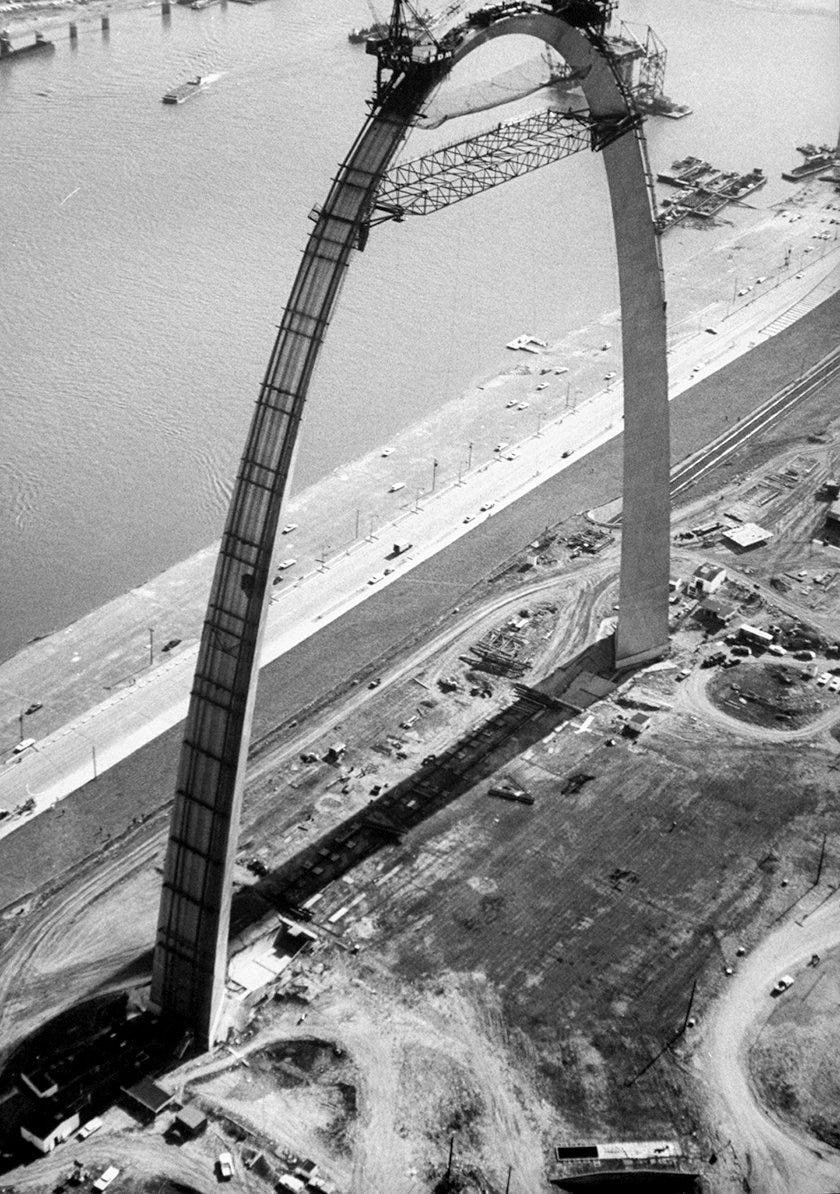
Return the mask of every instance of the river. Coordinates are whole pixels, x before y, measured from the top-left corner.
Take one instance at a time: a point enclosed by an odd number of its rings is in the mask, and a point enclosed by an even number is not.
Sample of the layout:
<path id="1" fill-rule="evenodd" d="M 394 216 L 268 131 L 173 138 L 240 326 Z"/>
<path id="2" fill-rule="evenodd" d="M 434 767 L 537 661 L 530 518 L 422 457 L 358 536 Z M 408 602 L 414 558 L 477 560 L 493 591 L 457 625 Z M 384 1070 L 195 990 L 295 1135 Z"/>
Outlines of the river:
<path id="1" fill-rule="evenodd" d="M 80 10 L 80 40 L 71 46 L 65 21 L 53 26 L 56 53 L 0 65 L 0 198 L 5 224 L 0 257 L 0 547 L 2 562 L 0 659 L 153 575 L 218 537 L 250 413 L 309 226 L 307 213 L 324 195 L 364 116 L 374 62 L 345 39 L 348 27 L 371 20 L 363 0 L 270 0 L 252 7 L 229 3 L 199 13 L 175 6 L 165 22 L 156 6 L 113 12 L 108 37 Z M 579 156 L 428 218 L 374 229 L 366 251 L 355 259 L 313 386 L 296 473 L 297 490 L 386 439 L 504 364 L 504 342 L 524 330 L 553 339 L 618 306 L 608 207 L 600 164 L 592 154 Z M 692 152 L 730 169 L 763 166 L 771 180 L 756 201 L 764 207 L 791 193 L 779 172 L 796 161 L 795 144 L 836 139 L 838 112 L 837 12 L 826 2 L 800 8 L 723 0 L 621 0 L 624 19 L 651 23 L 670 50 L 666 92 L 695 109 L 688 120 L 648 122 L 653 168 Z M 714 244 L 715 234 L 678 230 L 664 238 L 666 267 L 681 267 Z M 509 115 L 502 110 L 411 136 L 408 156 Z M 160 103 L 163 92 L 199 72 L 211 81 L 195 99 L 176 108 Z M 471 62 L 465 71 L 504 69 L 522 51 L 518 40 Z M 535 96 L 512 111 L 546 102 Z"/>

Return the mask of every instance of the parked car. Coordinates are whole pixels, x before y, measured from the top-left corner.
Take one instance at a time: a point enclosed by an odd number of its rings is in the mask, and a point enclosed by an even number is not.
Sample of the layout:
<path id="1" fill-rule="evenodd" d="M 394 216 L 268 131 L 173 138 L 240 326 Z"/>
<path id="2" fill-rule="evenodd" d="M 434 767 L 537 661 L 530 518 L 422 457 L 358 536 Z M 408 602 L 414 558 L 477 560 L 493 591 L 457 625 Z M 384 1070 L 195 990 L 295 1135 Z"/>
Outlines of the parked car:
<path id="1" fill-rule="evenodd" d="M 794 977 L 789 974 L 785 974 L 778 979 L 771 990 L 771 996 L 777 997 L 789 989 L 794 982 Z"/>
<path id="2" fill-rule="evenodd" d="M 82 1141 L 101 1128 L 103 1124 L 103 1120 L 99 1117 L 95 1117 L 83 1124 L 79 1131 L 77 1138 Z"/>
<path id="3" fill-rule="evenodd" d="M 98 1179 L 93 1182 L 93 1189 L 100 1192 L 106 1190 L 119 1175 L 120 1169 L 114 1166 L 109 1166 Z"/>

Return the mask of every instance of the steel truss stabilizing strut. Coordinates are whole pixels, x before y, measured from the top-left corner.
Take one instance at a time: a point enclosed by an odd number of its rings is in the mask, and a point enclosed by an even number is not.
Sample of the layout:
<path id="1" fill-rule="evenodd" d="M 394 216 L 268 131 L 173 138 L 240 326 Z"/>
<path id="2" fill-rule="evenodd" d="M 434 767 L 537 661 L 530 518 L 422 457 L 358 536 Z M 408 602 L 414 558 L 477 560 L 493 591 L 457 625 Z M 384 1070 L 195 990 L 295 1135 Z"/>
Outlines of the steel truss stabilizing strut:
<path id="1" fill-rule="evenodd" d="M 617 121 L 596 120 L 587 110 L 574 112 L 547 110 L 500 124 L 485 133 L 448 145 L 429 154 L 397 165 L 387 173 L 377 193 L 373 223 L 386 219 L 402 220 L 406 215 L 426 215 L 586 149 L 600 150 L 614 138 L 637 126 L 642 117 L 621 118 Z"/>

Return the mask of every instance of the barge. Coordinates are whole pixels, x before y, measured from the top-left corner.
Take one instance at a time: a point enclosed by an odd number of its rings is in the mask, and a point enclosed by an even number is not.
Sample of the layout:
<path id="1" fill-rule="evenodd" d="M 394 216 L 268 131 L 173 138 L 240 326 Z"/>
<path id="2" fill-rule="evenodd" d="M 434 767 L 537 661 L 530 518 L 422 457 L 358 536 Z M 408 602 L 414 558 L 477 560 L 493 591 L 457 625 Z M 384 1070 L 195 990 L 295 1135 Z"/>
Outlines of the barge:
<path id="1" fill-rule="evenodd" d="M 781 177 L 787 181 L 796 182 L 809 177 L 833 166 L 838 160 L 837 150 L 827 145 L 817 147 L 811 144 L 798 146 L 797 151 L 802 154 L 805 160 L 790 170 L 782 173 Z"/>
<path id="2" fill-rule="evenodd" d="M 191 98 L 201 90 L 204 84 L 203 76 L 196 76 L 196 78 L 179 85 L 163 95 L 162 100 L 163 103 L 172 105 L 182 103 Z"/>
<path id="3" fill-rule="evenodd" d="M 55 49 L 54 43 L 48 40 L 38 31 L 35 35 L 35 41 L 18 47 L 14 47 L 7 32 L 3 31 L 0 34 L 0 61 L 9 60 L 15 58 L 34 54 L 53 53 Z"/>

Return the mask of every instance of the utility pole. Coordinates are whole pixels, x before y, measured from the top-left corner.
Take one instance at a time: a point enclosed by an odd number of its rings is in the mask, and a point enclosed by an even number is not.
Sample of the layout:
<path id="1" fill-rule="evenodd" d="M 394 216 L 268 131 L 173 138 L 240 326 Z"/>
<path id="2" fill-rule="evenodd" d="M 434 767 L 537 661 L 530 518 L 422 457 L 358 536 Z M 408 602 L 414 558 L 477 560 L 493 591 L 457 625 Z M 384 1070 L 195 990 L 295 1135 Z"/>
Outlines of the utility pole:
<path id="1" fill-rule="evenodd" d="M 149 627 L 149 665 L 152 666 L 154 659 L 154 628 Z"/>
<path id="2" fill-rule="evenodd" d="M 467 471 L 469 471 L 471 467 L 472 462 L 473 448 L 473 442 L 468 442 L 468 454 Z"/>
<path id="3" fill-rule="evenodd" d="M 25 712 L 22 707 L 19 714 L 19 728 L 20 726 L 19 740 L 23 742 L 24 736 L 24 720 Z"/>
<path id="4" fill-rule="evenodd" d="M 359 534 L 359 530 L 360 510 L 356 508 L 355 517 L 355 524 L 354 541 L 358 540 Z"/>
<path id="5" fill-rule="evenodd" d="M 450 1139 L 449 1154 L 446 1174 L 447 1180 L 450 1176 L 452 1167 L 454 1144 L 454 1134 Z"/>
<path id="6" fill-rule="evenodd" d="M 438 460 L 435 458 L 433 458 L 432 467 L 432 484 L 431 489 L 433 493 L 435 491 L 436 479 L 436 475 L 438 467 Z"/>
<path id="7" fill-rule="evenodd" d="M 823 836 L 816 877 L 814 884 L 815 887 L 819 885 L 824 861 L 827 837 L 827 833 L 824 833 Z"/>
<path id="8" fill-rule="evenodd" d="M 684 1019 L 679 1035 L 684 1034 L 688 1026 L 696 990 L 697 981 L 696 976 L 693 982 L 689 1000 Z"/>
<path id="9" fill-rule="evenodd" d="M 505 1194 L 509 1194 L 511 1177 L 512 1173 L 512 1166 L 509 1166 L 506 1184 L 505 1189 Z"/>
<path id="10" fill-rule="evenodd" d="M 91 743 L 92 753 L 93 777 L 94 781 L 98 778 L 97 767 L 96 751 L 95 744 Z"/>

